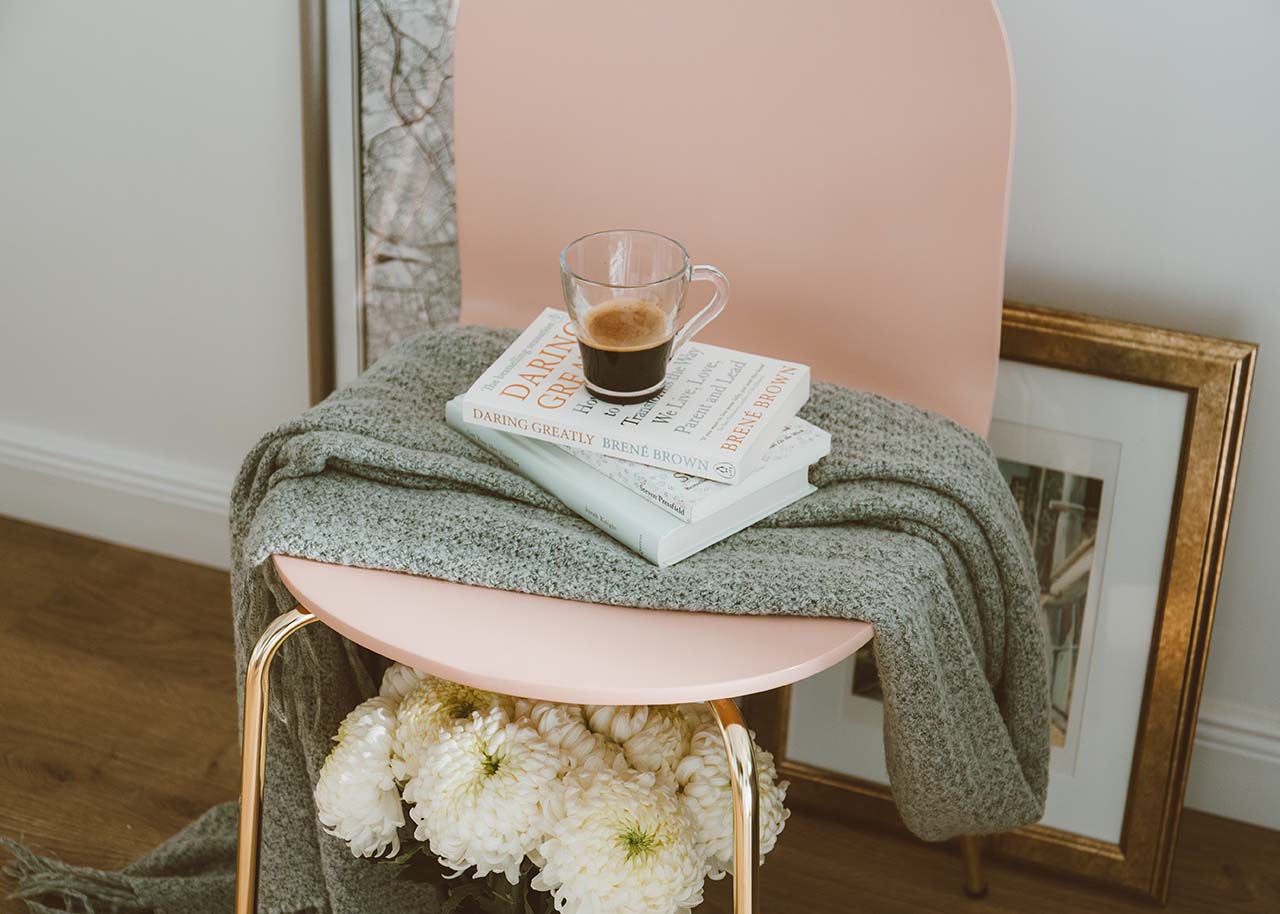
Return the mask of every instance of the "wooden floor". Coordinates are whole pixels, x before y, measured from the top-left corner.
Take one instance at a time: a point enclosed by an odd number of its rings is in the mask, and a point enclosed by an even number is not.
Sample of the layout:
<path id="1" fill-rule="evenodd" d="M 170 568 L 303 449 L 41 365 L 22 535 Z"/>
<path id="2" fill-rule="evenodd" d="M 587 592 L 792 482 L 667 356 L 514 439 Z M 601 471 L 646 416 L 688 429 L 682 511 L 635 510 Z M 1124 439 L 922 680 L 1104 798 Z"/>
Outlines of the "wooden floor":
<path id="1" fill-rule="evenodd" d="M 73 862 L 116 868 L 148 849 L 209 806 L 235 796 L 237 754 L 228 578 L 224 573 L 0 518 L 0 835 L 19 838 Z M 982 912 L 986 914 L 1108 914 L 1151 911 L 1150 905 L 1023 869 L 992 866 L 990 897 L 969 902 L 959 894 L 959 862 L 951 853 L 906 840 L 794 815 L 764 870 L 764 910 L 770 914 L 898 914 L 902 912 Z M 1191 811 L 1184 816 L 1169 911 L 1178 914 L 1280 913 L 1280 834 Z M 717 883 L 706 910 L 727 912 L 726 883 Z M 0 912 L 23 910 L 14 902 L 0 901 Z"/>

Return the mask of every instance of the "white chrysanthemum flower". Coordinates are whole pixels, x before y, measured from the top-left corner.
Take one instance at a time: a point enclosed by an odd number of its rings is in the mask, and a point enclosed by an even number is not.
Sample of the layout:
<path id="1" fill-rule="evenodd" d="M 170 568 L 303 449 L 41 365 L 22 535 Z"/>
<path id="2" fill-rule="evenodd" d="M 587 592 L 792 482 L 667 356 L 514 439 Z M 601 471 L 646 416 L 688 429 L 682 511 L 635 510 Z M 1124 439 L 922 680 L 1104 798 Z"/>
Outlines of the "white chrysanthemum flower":
<path id="1" fill-rule="evenodd" d="M 732 790 L 729 775 L 729 763 L 722 737 L 715 723 L 698 727 L 692 738 L 690 754 L 676 767 L 676 779 L 680 786 L 680 802 L 696 828 L 699 854 L 707 863 L 709 877 L 718 879 L 733 871 L 733 835 Z M 783 807 L 788 783 L 779 783 L 772 754 L 755 745 L 755 753 L 759 791 L 760 847 L 762 858 L 773 849 L 790 813 Z"/>
<path id="2" fill-rule="evenodd" d="M 417 826 L 414 837 L 427 843 L 443 865 L 458 873 L 474 865 L 476 878 L 501 871 L 512 884 L 518 883 L 521 862 L 528 853 L 536 849 L 547 828 L 542 804 L 545 797 L 557 793 L 565 761 L 560 751 L 546 743 L 527 722 L 511 722 L 503 709 L 495 708 L 485 715 L 474 714 L 469 721 L 455 724 L 421 754 L 419 771 L 404 788 L 404 800 L 412 805 L 410 815 Z"/>
<path id="3" fill-rule="evenodd" d="M 415 689 L 427 678 L 426 674 L 421 673 L 413 668 L 401 663 L 393 663 L 384 672 L 379 691 L 379 695 L 390 699 L 397 703 L 401 702 L 407 694 Z"/>
<path id="4" fill-rule="evenodd" d="M 347 842 L 354 856 L 367 857 L 399 852 L 398 828 L 404 824 L 403 808 L 392 770 L 391 757 L 395 716 L 394 700 L 376 696 L 356 707 L 343 721 L 335 738 L 337 743 L 324 762 L 314 793 L 318 816 L 328 832 Z"/>
<path id="5" fill-rule="evenodd" d="M 455 724 L 469 720 L 475 715 L 485 716 L 498 709 L 505 721 L 510 719 L 512 698 L 458 684 L 433 676 L 427 676 L 405 695 L 398 708 L 393 763 L 397 780 L 405 781 L 415 776 L 419 768 L 421 756 Z"/>
<path id="6" fill-rule="evenodd" d="M 702 900 L 705 865 L 696 848 L 694 827 L 671 791 L 657 788 L 651 774 L 623 777 L 603 771 L 587 781 L 568 780 L 565 785 L 562 814 L 552 825 L 550 835 L 541 843 L 537 857 L 541 869 L 532 882 L 535 889 L 551 892 L 561 914 L 686 914 Z"/>
<path id="7" fill-rule="evenodd" d="M 650 772 L 672 772 L 689 751 L 692 732 L 694 728 L 687 716 L 676 706 L 655 706 L 650 708 L 645 722 L 641 728 L 626 740 L 623 746 L 627 760 L 636 770 Z"/>
<path id="8" fill-rule="evenodd" d="M 676 709 L 689 723 L 691 732 L 705 725 L 717 726 L 716 717 L 709 705 L 704 703 L 677 704 Z"/>
<path id="9" fill-rule="evenodd" d="M 596 770 L 603 768 L 627 767 L 622 757 L 622 747 L 606 737 L 592 731 L 587 725 L 583 710 L 580 706 L 545 702 L 538 702 L 531 705 L 528 718 L 546 742 L 558 748 L 565 754 L 569 767 Z"/>
<path id="10" fill-rule="evenodd" d="M 592 731 L 602 735 L 616 743 L 623 744 L 642 729 L 647 721 L 651 710 L 649 706 L 625 706 L 585 705 L 583 709 L 588 725 Z"/>

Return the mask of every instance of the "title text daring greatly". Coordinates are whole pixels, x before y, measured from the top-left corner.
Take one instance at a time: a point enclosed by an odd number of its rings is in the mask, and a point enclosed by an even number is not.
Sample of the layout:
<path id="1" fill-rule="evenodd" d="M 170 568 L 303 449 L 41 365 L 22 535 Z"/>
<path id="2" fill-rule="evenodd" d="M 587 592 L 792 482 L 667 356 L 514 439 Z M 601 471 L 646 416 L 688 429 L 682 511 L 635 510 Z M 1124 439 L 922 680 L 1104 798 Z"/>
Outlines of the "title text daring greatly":
<path id="1" fill-rule="evenodd" d="M 578 352 L 575 337 L 571 323 L 566 322 L 552 338 L 544 342 L 542 348 L 514 376 L 522 380 L 509 383 L 498 394 L 524 402 L 537 391 L 536 404 L 546 409 L 557 409 L 565 405 L 573 394 L 586 383 L 581 373 L 582 365 L 581 356 L 570 361 L 571 354 Z M 545 390 L 540 390 L 541 384 L 556 373 L 555 381 L 547 386 Z"/>

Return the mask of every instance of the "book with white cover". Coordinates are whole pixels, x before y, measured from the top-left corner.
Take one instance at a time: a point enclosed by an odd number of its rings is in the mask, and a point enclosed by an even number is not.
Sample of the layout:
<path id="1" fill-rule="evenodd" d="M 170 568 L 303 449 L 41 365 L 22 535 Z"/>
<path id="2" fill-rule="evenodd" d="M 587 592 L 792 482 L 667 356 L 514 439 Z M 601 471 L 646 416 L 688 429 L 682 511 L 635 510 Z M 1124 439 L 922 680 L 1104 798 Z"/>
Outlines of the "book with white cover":
<path id="1" fill-rule="evenodd" d="M 759 467 L 734 486 L 704 478 L 612 457 L 601 453 L 562 446 L 562 450 L 686 522 L 698 522 L 727 507 L 746 494 L 768 486 L 798 469 L 807 468 L 830 453 L 831 439 L 827 432 L 798 417 L 789 422 L 765 453 Z"/>
<path id="2" fill-rule="evenodd" d="M 808 466 L 800 467 L 761 488 L 745 492 L 745 496 L 697 522 L 686 523 L 557 446 L 547 442 L 464 422 L 463 397 L 454 398 L 446 405 L 447 424 L 466 435 L 523 476 L 551 493 L 576 513 L 654 564 L 665 567 L 682 560 L 769 516 L 817 489 L 808 482 Z"/>
<path id="3" fill-rule="evenodd" d="M 670 361 L 665 389 L 649 401 L 621 406 L 594 397 L 585 387 L 580 351 L 566 312 L 546 309 L 464 394 L 465 422 L 737 485 L 753 471 L 783 427 L 808 399 L 810 374 L 806 365 L 743 353 L 697 342 L 687 343 Z"/>

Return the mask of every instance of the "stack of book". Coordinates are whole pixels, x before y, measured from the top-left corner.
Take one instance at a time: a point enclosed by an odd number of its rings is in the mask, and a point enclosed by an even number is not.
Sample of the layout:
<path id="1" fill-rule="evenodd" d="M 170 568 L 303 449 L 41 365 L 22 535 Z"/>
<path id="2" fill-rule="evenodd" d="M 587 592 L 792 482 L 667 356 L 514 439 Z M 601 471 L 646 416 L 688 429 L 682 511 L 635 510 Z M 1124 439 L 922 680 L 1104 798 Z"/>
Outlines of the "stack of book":
<path id="1" fill-rule="evenodd" d="M 809 367 L 695 342 L 685 345 L 670 363 L 665 390 L 645 403 L 618 405 L 595 398 L 582 382 L 580 353 L 566 313 L 547 308 L 468 390 L 447 404 L 446 421 L 605 532 L 659 566 L 672 565 L 770 515 L 813 491 L 807 469 L 830 452 L 830 435 L 795 415 L 809 397 Z"/>

